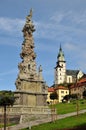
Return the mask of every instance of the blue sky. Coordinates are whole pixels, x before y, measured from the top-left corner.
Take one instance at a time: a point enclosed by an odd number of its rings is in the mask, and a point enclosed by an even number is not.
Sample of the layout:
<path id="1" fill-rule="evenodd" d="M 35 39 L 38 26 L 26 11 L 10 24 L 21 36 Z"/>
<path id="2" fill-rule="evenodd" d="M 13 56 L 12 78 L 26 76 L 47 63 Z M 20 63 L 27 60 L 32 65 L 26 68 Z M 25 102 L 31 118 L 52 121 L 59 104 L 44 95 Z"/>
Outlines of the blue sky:
<path id="1" fill-rule="evenodd" d="M 53 85 L 54 77 L 54 68 L 56 65 L 57 60 L 57 56 L 59 49 L 60 43 L 61 45 L 65 55 L 65 59 L 67 63 L 67 69 L 79 69 L 86 73 L 86 0 L 0 0 L 0 90 L 5 89 L 12 90 L 16 90 L 15 83 L 19 70 L 18 69 L 18 65 L 21 61 L 20 54 L 22 46 L 23 38 L 22 29 L 25 23 L 25 19 L 27 15 L 28 15 L 31 8 L 33 9 L 33 20 L 36 30 L 34 33 L 34 35 L 35 51 L 37 55 L 36 61 L 37 65 L 37 68 L 41 63 L 43 70 L 43 75 L 44 79 L 49 86 Z"/>

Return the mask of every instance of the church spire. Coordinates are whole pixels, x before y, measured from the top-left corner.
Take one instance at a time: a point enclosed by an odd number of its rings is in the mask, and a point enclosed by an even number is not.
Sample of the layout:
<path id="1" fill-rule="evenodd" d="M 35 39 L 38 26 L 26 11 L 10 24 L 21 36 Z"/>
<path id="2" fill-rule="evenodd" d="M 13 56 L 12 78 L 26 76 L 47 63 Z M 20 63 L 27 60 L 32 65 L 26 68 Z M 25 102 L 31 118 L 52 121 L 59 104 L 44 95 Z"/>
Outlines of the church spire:
<path id="1" fill-rule="evenodd" d="M 60 43 L 60 49 L 58 50 L 62 51 L 62 48 Z"/>
<path id="2" fill-rule="evenodd" d="M 58 61 L 65 61 L 64 52 L 63 54 L 62 48 L 60 43 L 60 45 L 59 52 L 57 57 Z"/>

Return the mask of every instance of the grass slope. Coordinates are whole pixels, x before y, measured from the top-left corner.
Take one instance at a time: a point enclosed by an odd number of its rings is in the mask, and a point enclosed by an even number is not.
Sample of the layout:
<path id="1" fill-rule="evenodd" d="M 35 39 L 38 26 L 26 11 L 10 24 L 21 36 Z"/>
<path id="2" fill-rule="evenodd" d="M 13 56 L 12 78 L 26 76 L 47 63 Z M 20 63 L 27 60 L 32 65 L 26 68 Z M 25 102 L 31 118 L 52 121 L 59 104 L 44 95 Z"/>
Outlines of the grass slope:
<path id="1" fill-rule="evenodd" d="M 55 105 L 54 105 L 57 111 L 57 114 L 64 114 L 76 111 L 77 104 L 76 106 L 77 102 L 76 100 L 74 101 L 73 101 L 70 103 L 59 103 Z M 86 109 L 86 100 L 80 100 L 78 101 L 79 109 L 80 110 Z"/>
<path id="2" fill-rule="evenodd" d="M 86 113 L 84 114 L 77 116 L 79 117 L 76 116 L 70 117 L 63 119 L 58 120 L 53 123 L 54 122 L 50 123 L 47 123 L 36 126 L 34 126 L 30 129 L 33 130 L 54 130 L 66 128 L 71 128 L 84 125 L 86 124 Z M 22 130 L 28 130 L 29 128 L 25 129 Z"/>

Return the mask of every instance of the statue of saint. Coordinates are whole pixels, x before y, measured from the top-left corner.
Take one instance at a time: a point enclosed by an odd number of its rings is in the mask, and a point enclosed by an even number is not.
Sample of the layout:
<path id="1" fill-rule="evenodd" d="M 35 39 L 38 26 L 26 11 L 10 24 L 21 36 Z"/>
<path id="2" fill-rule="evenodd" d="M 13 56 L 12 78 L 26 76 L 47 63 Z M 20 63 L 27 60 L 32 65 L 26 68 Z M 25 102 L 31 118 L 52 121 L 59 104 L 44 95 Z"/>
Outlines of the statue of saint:
<path id="1" fill-rule="evenodd" d="M 26 22 L 29 22 L 31 20 L 32 16 L 32 10 L 31 8 L 30 13 L 26 18 Z"/>

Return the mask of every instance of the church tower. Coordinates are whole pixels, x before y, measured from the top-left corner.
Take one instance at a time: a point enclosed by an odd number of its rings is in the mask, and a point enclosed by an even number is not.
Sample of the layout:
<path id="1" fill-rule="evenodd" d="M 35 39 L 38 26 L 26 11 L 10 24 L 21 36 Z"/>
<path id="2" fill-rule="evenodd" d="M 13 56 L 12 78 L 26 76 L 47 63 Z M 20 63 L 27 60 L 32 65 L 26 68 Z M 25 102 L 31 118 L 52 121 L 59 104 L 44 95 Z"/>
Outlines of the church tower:
<path id="1" fill-rule="evenodd" d="M 55 85 L 61 84 L 65 82 L 66 78 L 66 63 L 63 51 L 62 50 L 61 46 L 60 44 L 59 52 L 57 57 L 57 61 L 55 69 Z"/>
<path id="2" fill-rule="evenodd" d="M 30 10 L 30 14 L 26 17 L 26 22 L 24 26 L 22 31 L 23 33 L 24 40 L 22 44 L 22 50 L 20 54 L 21 60 L 22 58 L 21 64 L 20 62 L 18 66 L 19 70 L 19 72 L 15 85 L 16 83 L 16 89 L 15 94 L 18 94 L 19 98 L 18 97 L 17 103 L 20 105 L 37 106 L 44 106 L 46 104 L 47 92 L 47 87 L 44 80 L 43 81 L 42 72 L 42 66 L 40 65 L 37 72 L 36 63 L 35 58 L 36 60 L 36 55 L 34 51 L 34 45 L 33 32 L 35 31 L 33 23 L 31 19 L 32 17 L 32 10 Z"/>

